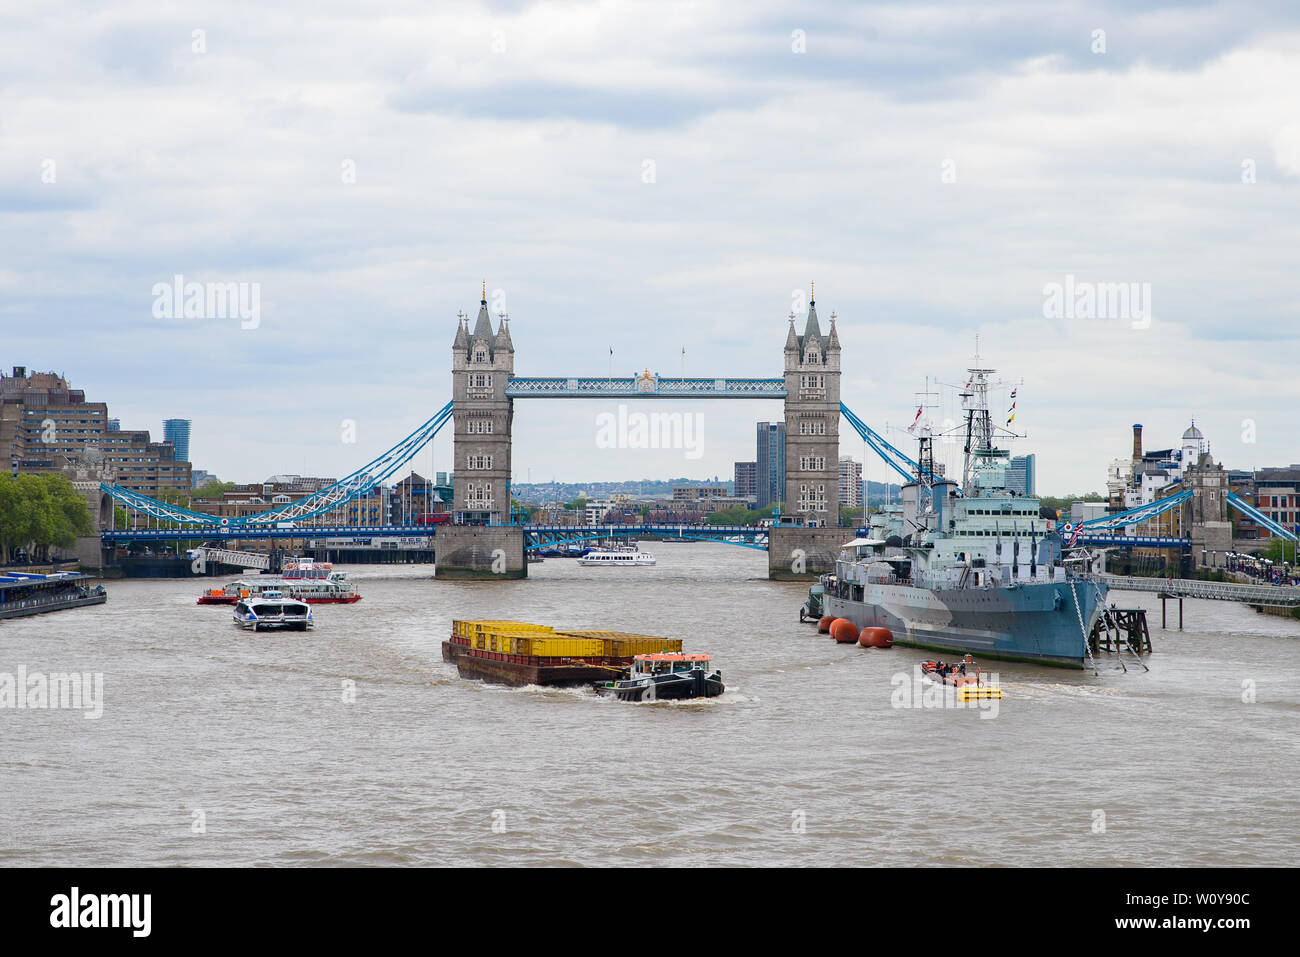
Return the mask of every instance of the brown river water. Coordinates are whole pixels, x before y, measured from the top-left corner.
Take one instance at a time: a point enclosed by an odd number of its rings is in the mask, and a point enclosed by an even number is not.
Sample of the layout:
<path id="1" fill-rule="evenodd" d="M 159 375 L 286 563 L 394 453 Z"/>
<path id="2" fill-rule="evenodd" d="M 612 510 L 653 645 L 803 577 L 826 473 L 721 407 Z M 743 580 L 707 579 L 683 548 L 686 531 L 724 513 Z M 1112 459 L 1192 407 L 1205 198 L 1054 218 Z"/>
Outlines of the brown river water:
<path id="1" fill-rule="evenodd" d="M 73 709 L 0 708 L 0 865 L 1294 865 L 1300 845 L 1300 624 L 1227 602 L 1187 601 L 1184 630 L 1162 631 L 1155 595 L 1113 593 L 1120 605 L 1154 608 L 1150 672 L 1103 654 L 1099 675 L 987 661 L 1007 695 L 992 717 L 970 708 L 894 707 L 923 651 L 839 646 L 796 619 L 808 586 L 766 581 L 766 553 L 716 544 L 645 543 L 659 563 L 648 568 L 589 568 L 558 558 L 530 567 L 526 582 L 436 583 L 430 566 L 347 566 L 364 599 L 352 606 L 314 606 L 315 631 L 249 634 L 232 625 L 230 607 L 195 605 L 206 580 L 135 580 L 109 583 L 108 605 L 0 623 L 0 673 L 102 672 L 102 717 L 91 720 Z M 715 657 L 729 690 L 708 702 L 626 704 L 582 690 L 513 689 L 462 680 L 440 654 L 452 618 L 508 618 L 672 636 Z"/>

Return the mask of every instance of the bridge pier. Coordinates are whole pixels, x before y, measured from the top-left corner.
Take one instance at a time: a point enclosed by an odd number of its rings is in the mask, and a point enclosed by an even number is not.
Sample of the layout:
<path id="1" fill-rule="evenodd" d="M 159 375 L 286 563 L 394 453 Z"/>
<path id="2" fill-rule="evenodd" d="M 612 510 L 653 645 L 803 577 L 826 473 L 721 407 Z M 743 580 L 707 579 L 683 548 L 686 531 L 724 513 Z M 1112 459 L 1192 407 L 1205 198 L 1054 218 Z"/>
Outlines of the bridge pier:
<path id="1" fill-rule="evenodd" d="M 814 579 L 820 575 L 833 572 L 844 542 L 854 537 L 854 530 L 835 527 L 774 526 L 769 529 L 768 559 L 770 580 L 800 581 Z"/>
<path id="2" fill-rule="evenodd" d="M 525 540 L 524 528 L 517 526 L 467 526 L 445 525 L 438 528 L 434 539 L 435 557 L 435 578 L 453 580 L 488 580 L 521 579 L 527 577 L 527 565 L 524 548 Z"/>

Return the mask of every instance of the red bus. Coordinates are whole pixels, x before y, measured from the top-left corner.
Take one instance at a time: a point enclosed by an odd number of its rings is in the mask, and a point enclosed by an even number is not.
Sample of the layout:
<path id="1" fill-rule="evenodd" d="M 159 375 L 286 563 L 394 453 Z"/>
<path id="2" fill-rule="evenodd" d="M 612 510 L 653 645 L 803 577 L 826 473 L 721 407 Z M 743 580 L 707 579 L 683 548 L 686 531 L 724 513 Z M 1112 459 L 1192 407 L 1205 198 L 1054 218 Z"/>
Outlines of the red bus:
<path id="1" fill-rule="evenodd" d="M 448 523 L 452 517 L 450 512 L 442 513 L 422 513 L 417 515 L 414 520 L 414 524 L 421 525 L 439 525 Z"/>

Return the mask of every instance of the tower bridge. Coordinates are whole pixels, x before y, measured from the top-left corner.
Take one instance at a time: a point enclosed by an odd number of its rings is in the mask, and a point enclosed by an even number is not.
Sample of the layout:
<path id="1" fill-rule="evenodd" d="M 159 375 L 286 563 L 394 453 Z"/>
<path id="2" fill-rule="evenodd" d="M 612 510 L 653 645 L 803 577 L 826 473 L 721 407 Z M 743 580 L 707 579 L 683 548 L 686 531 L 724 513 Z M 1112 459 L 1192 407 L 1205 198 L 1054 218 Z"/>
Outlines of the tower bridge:
<path id="1" fill-rule="evenodd" d="M 786 516 L 789 524 L 768 533 L 769 573 L 780 578 L 788 565 L 799 568 L 798 577 L 831 569 L 844 533 L 839 530 L 839 443 L 841 350 L 834 313 L 824 333 L 817 315 L 814 289 L 801 335 L 792 311 L 783 352 L 782 377 L 661 377 L 648 371 L 632 377 L 516 377 L 515 351 L 505 313 L 495 328 L 489 315 L 485 285 L 473 326 L 468 315 L 460 313 L 452 346 L 454 451 L 453 524 L 438 529 L 438 577 L 524 577 L 528 571 L 524 552 L 541 541 L 510 521 L 514 401 L 527 398 L 594 398 L 628 400 L 679 399 L 782 399 L 786 429 Z M 737 544 L 753 545 L 753 535 L 737 534 Z"/>

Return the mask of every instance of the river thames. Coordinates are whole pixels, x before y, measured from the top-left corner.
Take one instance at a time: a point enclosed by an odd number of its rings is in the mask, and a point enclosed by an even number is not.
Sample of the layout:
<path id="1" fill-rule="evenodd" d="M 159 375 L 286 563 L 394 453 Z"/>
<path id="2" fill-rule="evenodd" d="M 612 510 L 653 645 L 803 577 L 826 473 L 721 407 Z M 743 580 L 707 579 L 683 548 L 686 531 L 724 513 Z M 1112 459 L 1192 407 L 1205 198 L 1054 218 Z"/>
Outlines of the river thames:
<path id="1" fill-rule="evenodd" d="M 1150 594 L 1111 593 L 1121 605 L 1153 608 L 1150 672 L 1103 654 L 1099 674 L 985 661 L 1008 695 L 991 719 L 973 709 L 897 708 L 896 686 L 927 653 L 839 646 L 796 619 L 808 586 L 766 581 L 766 553 L 717 544 L 645 543 L 659 563 L 649 568 L 591 568 L 558 558 L 531 567 L 524 582 L 436 583 L 430 566 L 346 566 L 364 598 L 352 606 L 314 606 L 314 632 L 250 634 L 232 625 L 230 607 L 194 604 L 208 580 L 134 580 L 108 583 L 108 605 L 0 623 L 0 672 L 103 672 L 103 715 L 90 721 L 77 710 L 0 709 L 4 794 L 0 812 L 0 863 L 8 865 L 1292 865 L 1300 845 L 1297 725 L 1300 713 L 1300 624 L 1227 602 L 1187 601 L 1184 631 L 1159 629 L 1159 600 Z M 439 650 L 453 618 L 508 618 L 681 637 L 686 649 L 712 653 L 729 690 L 708 702 L 626 704 L 579 690 L 513 689 L 460 679 Z"/>

